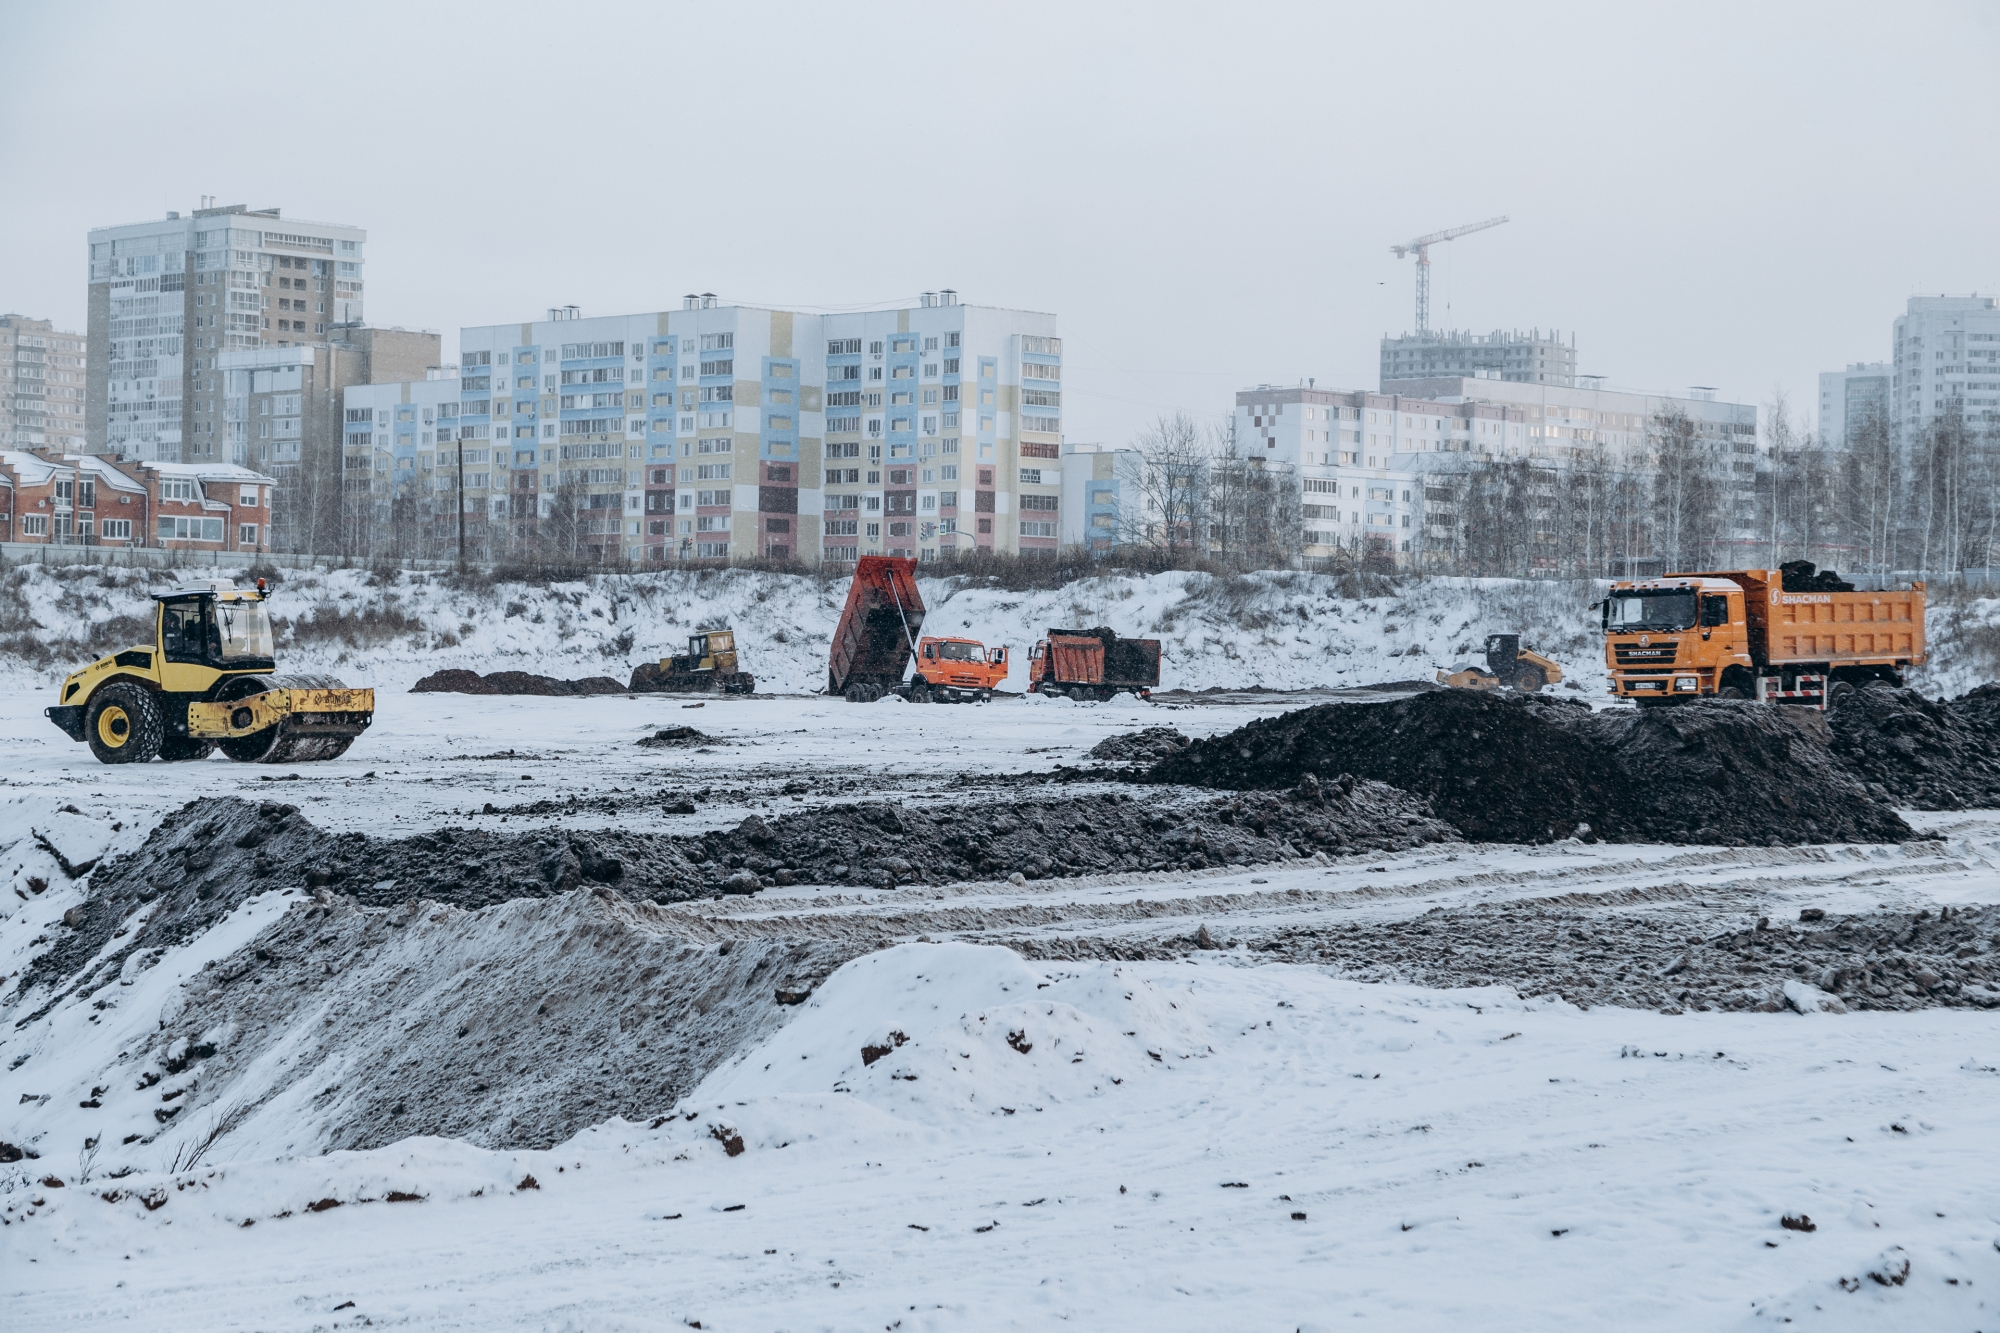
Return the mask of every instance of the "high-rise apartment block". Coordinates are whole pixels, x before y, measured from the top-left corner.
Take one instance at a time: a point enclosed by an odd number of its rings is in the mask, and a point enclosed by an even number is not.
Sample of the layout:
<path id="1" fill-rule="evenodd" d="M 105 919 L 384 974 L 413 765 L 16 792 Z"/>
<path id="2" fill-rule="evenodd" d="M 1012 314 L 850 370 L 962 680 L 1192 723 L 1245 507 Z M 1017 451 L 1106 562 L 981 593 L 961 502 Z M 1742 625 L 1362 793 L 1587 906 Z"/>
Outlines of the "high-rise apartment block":
<path id="1" fill-rule="evenodd" d="M 1852 429 L 1878 413 L 1885 421 L 1894 418 L 1894 366 L 1885 362 L 1851 364 L 1842 371 L 1821 373 L 1819 377 L 1819 396 L 1817 416 L 1817 435 L 1822 444 L 1839 447 L 1849 444 Z"/>
<path id="2" fill-rule="evenodd" d="M 85 437 L 85 337 L 55 328 L 51 322 L 8 313 L 0 316 L 0 448 L 73 450 L 82 449 Z"/>
<path id="3" fill-rule="evenodd" d="M 233 438 L 220 359 L 227 354 L 326 344 L 331 330 L 363 322 L 365 231 L 349 226 L 283 219 L 277 209 L 251 210 L 239 205 L 169 214 L 159 221 L 93 229 L 89 236 L 87 447 L 145 460 L 243 462 L 230 446 L 248 441 Z"/>
<path id="4" fill-rule="evenodd" d="M 1914 437 L 1933 421 L 1952 412 L 1987 421 L 2000 420 L 2000 300 L 1975 295 L 1966 297 L 1913 297 L 1893 325 L 1894 417 L 1906 440 Z"/>
<path id="5" fill-rule="evenodd" d="M 1383 393 L 1402 392 L 1396 382 L 1425 378 L 1458 377 L 1573 388 L 1577 380 L 1574 336 L 1566 345 L 1557 331 L 1532 330 L 1484 334 L 1432 331 L 1381 339 L 1380 387 Z"/>
<path id="6" fill-rule="evenodd" d="M 484 521 L 478 548 L 494 554 L 545 548 L 553 531 L 584 557 L 655 561 L 752 557 L 846 561 L 871 553 L 933 559 L 946 552 L 1055 550 L 1060 519 L 1061 345 L 1054 315 L 963 305 L 949 290 L 928 294 L 914 307 L 831 314 L 720 304 L 711 296 L 688 296 L 679 310 L 589 318 L 554 309 L 549 319 L 462 329 L 456 415 L 446 419 L 442 403 L 395 400 L 413 414 L 381 432 L 379 394 L 351 394 L 348 452 L 389 451 L 388 476 L 413 475 L 412 494 L 438 494 L 446 467 L 456 497 L 457 448 L 468 450 L 465 512 Z M 423 447 L 425 407 L 432 411 L 433 448 Z M 442 422 L 457 427 L 448 460 Z"/>

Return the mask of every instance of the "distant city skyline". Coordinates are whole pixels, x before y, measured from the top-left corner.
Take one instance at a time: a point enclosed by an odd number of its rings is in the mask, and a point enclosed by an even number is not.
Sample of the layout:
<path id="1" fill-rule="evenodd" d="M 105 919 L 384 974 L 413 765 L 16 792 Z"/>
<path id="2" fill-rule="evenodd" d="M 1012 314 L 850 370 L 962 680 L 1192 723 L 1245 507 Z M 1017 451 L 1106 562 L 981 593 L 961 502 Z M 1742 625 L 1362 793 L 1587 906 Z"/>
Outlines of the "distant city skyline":
<path id="1" fill-rule="evenodd" d="M 1810 419 L 1823 370 L 1884 357 L 1884 330 L 1912 296 L 2000 292 L 2000 254 L 1980 230 L 2000 185 L 1967 166 L 1960 137 L 1933 127 L 1987 123 L 2000 100 L 1987 71 L 2000 43 L 1994 11 L 1951 3 L 1902 12 L 1795 5 L 1617 14 L 1567 5 L 1501 13 L 1471 7 L 1419 28 L 1401 11 L 1303 5 L 1228 12 L 1162 5 L 1136 30 L 1123 11 L 1025 6 L 1008 25 L 950 11 L 867 31 L 823 9 L 781 6 L 749 24 L 730 13 L 607 4 L 590 23 L 549 27 L 518 3 L 467 13 L 356 2 L 342 12 L 352 31 L 394 30 L 343 83 L 339 126 L 310 136 L 292 117 L 241 110 L 293 95 L 289 73 L 260 55 L 317 32 L 318 19 L 275 11 L 198 33 L 139 5 L 81 11 L 7 2 L 0 76 L 17 95 L 0 174 L 44 181 L 49 142 L 85 143 L 105 169 L 69 173 L 0 220 L 0 306 L 74 330 L 87 326 L 89 229 L 190 212 L 206 197 L 350 224 L 369 233 L 369 323 L 441 330 L 450 360 L 461 328 L 531 320 L 573 302 L 588 316 L 672 307 L 686 291 L 793 309 L 886 308 L 950 286 L 969 304 L 1056 312 L 1068 343 L 1068 436 L 1125 442 L 1163 411 L 1226 420 L 1238 389 L 1270 380 L 1363 389 L 1379 383 L 1381 337 L 1411 332 L 1412 262 L 1389 251 L 1412 236 L 1505 213 L 1510 224 L 1435 247 L 1431 300 L 1433 330 L 1574 329 L 1578 375 L 1659 391 L 1714 384 L 1727 400 L 1765 403 L 1780 389 Z M 755 51 L 754 86 L 735 64 L 678 66 L 673 85 L 600 79 L 582 101 L 501 97 L 601 57 L 606 32 L 636 49 Z M 1553 101 L 1452 77 L 1469 62 L 1563 72 Z M 203 132 L 150 137 L 134 129 L 168 104 Z M 184 86 L 169 71 L 198 62 L 248 73 Z M 1398 58 L 1354 63 L 1352 49 L 1399 52 Z M 1856 189 L 1857 154 L 1870 160 L 1869 189 Z"/>

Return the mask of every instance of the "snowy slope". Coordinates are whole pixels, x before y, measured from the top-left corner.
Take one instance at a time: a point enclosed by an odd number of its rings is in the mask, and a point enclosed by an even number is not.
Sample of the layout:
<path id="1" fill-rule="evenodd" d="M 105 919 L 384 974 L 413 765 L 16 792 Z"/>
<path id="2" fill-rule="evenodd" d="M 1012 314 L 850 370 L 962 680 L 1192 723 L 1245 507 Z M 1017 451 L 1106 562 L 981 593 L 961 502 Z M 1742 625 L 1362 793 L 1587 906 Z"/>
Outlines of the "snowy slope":
<path id="1" fill-rule="evenodd" d="M 1050 591 L 1008 591 L 958 577 L 919 580 L 930 611 L 926 628 L 1015 646 L 1014 689 L 1025 683 L 1025 647 L 1053 625 L 1108 625 L 1122 634 L 1163 639 L 1163 688 L 1298 688 L 1430 678 L 1436 669 L 1479 658 L 1488 632 L 1513 631 L 1558 661 L 1586 699 L 1605 694 L 1602 650 L 1589 609 L 1602 584 L 1511 580 L 1405 579 L 1386 596 L 1344 597 L 1346 582 L 1329 576 L 1278 571 L 1228 577 L 1192 573 L 1106 574 Z M 329 672 L 396 691 L 438 668 L 517 669 L 567 677 L 604 674 L 624 682 L 634 665 L 685 649 L 685 636 L 696 629 L 733 626 L 761 689 L 783 694 L 823 689 L 826 650 L 847 589 L 844 581 L 739 569 L 600 576 L 548 585 L 460 583 L 451 575 L 342 569 L 285 572 L 272 612 L 281 623 L 281 669 Z M 90 656 L 140 636 L 150 594 L 178 578 L 173 571 L 24 565 L 0 572 L 0 676 L 43 690 Z M 2000 674 L 2000 599 L 1954 599 L 1938 595 L 1931 616 L 1933 664 L 1916 682 L 1929 693 L 1958 694 Z"/>
<path id="2" fill-rule="evenodd" d="M 1235 963 L 1028 965 L 1003 949 L 917 944 L 860 958 L 835 975 L 791 1024 L 712 1076 L 656 1128 L 612 1122 L 548 1152 L 487 1153 L 436 1138 L 308 1160 L 221 1161 L 189 1172 L 26 1188 L 4 1196 L 0 1297 L 18 1326 L 299 1329 L 375 1325 L 494 1329 L 1049 1328 L 1303 1328 L 1662 1329 L 1990 1328 L 2000 1272 L 1991 1202 L 2000 1174 L 1989 1148 L 2000 1035 L 1976 1014 L 1679 1017 L 1523 1002 L 1504 992 L 1362 986 L 1293 967 Z"/>
<path id="3" fill-rule="evenodd" d="M 1442 579 L 1406 581 L 1394 595 L 1347 599 L 1331 576 L 1276 572 L 1224 578 L 1202 574 L 1106 575 L 1050 591 L 1008 591 L 957 579 L 920 580 L 929 609 L 926 629 L 1015 647 L 1014 689 L 1025 683 L 1025 647 L 1053 625 L 1108 625 L 1122 634 L 1163 639 L 1163 688 L 1340 686 L 1419 678 L 1481 652 L 1486 632 L 1515 629 L 1562 662 L 1589 695 L 1603 693 L 1601 654 L 1590 638 L 1588 585 Z M 844 581 L 739 570 L 684 571 L 595 577 L 571 583 L 458 587 L 449 575 L 335 570 L 286 573 L 272 606 L 280 633 L 281 669 L 328 672 L 395 690 L 438 668 L 519 669 L 566 677 L 607 674 L 623 682 L 635 664 L 685 649 L 685 635 L 700 628 L 733 626 L 760 688 L 783 694 L 823 689 L 826 650 L 847 589 Z M 172 585 L 172 571 L 18 567 L 0 573 L 0 596 L 16 607 L 16 652 L 0 660 L 28 688 L 47 688 L 89 655 L 135 637 L 151 593 Z M 48 659 L 38 665 L 20 654 L 23 639 L 47 646 Z"/>

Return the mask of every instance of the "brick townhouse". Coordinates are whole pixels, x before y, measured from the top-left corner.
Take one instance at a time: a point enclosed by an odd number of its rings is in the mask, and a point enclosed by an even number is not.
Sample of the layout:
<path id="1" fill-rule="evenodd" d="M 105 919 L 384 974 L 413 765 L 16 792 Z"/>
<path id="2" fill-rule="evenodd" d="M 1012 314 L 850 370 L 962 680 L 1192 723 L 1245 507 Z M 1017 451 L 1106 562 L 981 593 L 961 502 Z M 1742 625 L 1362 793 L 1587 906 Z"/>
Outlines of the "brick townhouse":
<path id="1" fill-rule="evenodd" d="M 142 462 L 102 456 L 30 451 L 0 451 L 0 541 L 48 545 L 134 547 L 260 553 L 269 549 L 269 522 L 273 479 L 237 465 Z"/>

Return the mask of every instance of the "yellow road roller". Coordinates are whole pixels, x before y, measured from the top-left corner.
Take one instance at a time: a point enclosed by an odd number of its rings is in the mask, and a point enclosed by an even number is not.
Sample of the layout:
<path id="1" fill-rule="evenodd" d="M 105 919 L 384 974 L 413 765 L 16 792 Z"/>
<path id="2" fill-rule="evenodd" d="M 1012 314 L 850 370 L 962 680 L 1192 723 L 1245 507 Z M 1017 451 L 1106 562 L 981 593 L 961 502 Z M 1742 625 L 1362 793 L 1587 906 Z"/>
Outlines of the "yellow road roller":
<path id="1" fill-rule="evenodd" d="M 255 588 L 239 588 L 226 579 L 156 595 L 154 642 L 108 655 L 65 678 L 57 704 L 44 712 L 70 739 L 87 743 L 97 758 L 106 764 L 204 760 L 219 746 L 230 759 L 241 762 L 289 763 L 332 759 L 343 753 L 372 721 L 374 692 L 322 676 L 276 676 L 265 582 L 259 579 Z"/>

